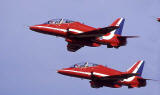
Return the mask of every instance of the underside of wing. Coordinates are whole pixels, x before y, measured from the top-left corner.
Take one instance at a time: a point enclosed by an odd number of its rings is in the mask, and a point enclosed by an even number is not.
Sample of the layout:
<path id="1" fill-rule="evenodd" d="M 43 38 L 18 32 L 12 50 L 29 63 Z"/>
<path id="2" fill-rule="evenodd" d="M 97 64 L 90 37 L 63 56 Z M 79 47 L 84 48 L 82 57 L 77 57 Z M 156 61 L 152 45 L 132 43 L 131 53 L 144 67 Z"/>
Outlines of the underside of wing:
<path id="1" fill-rule="evenodd" d="M 116 75 L 108 76 L 100 78 L 100 80 L 105 81 L 114 80 L 118 80 L 116 81 L 126 79 L 133 76 L 137 76 L 139 74 L 135 73 L 130 73 L 128 74 L 124 74 Z"/>
<path id="2" fill-rule="evenodd" d="M 93 38 L 102 36 L 110 32 L 115 29 L 120 28 L 117 26 L 110 26 L 108 27 L 102 28 L 90 31 L 82 33 L 77 34 L 73 34 L 69 35 L 69 37 L 74 38 Z"/>
<path id="3" fill-rule="evenodd" d="M 82 47 L 84 47 L 80 45 L 69 43 L 68 42 L 67 49 L 68 51 L 75 52 L 81 48 Z"/>
<path id="4" fill-rule="evenodd" d="M 93 81 L 100 81 L 111 82 L 115 82 L 121 80 L 126 79 L 133 76 L 137 76 L 139 74 L 135 73 L 123 74 L 118 75 L 114 75 L 103 77 L 100 78 L 95 76 L 93 72 L 91 72 L 91 77 Z"/>

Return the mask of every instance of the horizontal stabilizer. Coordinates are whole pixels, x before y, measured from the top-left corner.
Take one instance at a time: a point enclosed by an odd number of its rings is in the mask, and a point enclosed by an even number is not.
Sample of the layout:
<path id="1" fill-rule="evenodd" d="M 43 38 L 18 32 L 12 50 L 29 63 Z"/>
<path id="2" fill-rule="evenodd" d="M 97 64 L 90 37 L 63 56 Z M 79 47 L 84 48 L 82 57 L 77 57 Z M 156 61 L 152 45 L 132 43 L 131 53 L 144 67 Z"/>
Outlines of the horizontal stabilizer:
<path id="1" fill-rule="evenodd" d="M 138 38 L 140 36 L 121 36 L 119 37 L 126 38 Z"/>
<path id="2" fill-rule="evenodd" d="M 157 81 L 160 81 L 160 80 L 150 79 L 142 78 L 145 80 Z"/>

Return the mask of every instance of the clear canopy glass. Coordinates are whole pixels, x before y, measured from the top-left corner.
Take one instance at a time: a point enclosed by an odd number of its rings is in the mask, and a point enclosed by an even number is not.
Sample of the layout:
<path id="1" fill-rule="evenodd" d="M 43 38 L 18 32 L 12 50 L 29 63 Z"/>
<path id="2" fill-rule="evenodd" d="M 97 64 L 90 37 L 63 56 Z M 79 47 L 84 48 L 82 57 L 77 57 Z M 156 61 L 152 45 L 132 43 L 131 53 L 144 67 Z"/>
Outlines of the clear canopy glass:
<path id="1" fill-rule="evenodd" d="M 83 63 L 78 63 L 73 65 L 73 66 L 70 67 L 72 68 L 76 68 L 89 67 L 97 66 L 98 64 L 91 63 L 85 62 L 81 62 Z"/>
<path id="2" fill-rule="evenodd" d="M 76 22 L 71 20 L 65 19 L 53 19 L 51 20 L 50 20 L 47 22 L 43 24 L 58 24 L 69 23 Z"/>

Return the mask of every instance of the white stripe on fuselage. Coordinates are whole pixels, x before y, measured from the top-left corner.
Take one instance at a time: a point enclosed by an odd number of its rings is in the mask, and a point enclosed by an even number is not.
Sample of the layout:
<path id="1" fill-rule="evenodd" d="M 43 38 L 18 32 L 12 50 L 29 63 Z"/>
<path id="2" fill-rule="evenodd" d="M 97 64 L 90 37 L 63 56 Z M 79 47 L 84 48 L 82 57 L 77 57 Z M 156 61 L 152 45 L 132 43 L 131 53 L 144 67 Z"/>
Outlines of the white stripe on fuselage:
<path id="1" fill-rule="evenodd" d="M 72 31 L 78 33 L 83 33 L 83 31 L 81 31 L 74 29 L 69 29 L 69 31 Z"/>
<path id="2" fill-rule="evenodd" d="M 43 28 L 56 30 L 66 32 L 68 31 L 66 29 L 62 29 L 50 27 L 44 26 L 34 26 L 37 27 L 42 27 Z"/>
<path id="3" fill-rule="evenodd" d="M 91 72 L 85 72 L 72 70 L 64 70 L 62 71 L 66 71 L 78 73 L 82 74 L 91 75 Z M 93 72 L 93 75 L 103 76 L 102 77 L 108 76 L 108 75 L 100 73 Z"/>
<path id="4" fill-rule="evenodd" d="M 63 29 L 50 27 L 44 26 L 34 26 L 37 27 L 42 27 L 43 28 L 56 30 L 60 31 L 67 32 L 67 29 Z M 81 31 L 74 29 L 69 29 L 69 31 L 72 31 L 78 33 L 83 33 L 83 31 Z"/>
<path id="5" fill-rule="evenodd" d="M 122 80 L 128 82 L 132 81 L 135 77 L 136 76 L 131 76 L 133 77 L 130 77 L 126 79 Z"/>
<path id="6" fill-rule="evenodd" d="M 113 32 L 112 30 L 108 36 L 102 36 L 102 39 L 109 40 L 113 38 L 114 36 L 114 34 L 116 30 L 113 30 Z"/>

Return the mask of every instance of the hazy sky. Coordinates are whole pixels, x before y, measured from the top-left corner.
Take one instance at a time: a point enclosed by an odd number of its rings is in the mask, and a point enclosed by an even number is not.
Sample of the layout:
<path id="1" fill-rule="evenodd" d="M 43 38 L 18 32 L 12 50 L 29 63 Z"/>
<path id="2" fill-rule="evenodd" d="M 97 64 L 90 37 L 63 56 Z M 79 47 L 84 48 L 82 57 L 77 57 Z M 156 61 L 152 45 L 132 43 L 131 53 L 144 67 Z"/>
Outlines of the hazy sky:
<path id="1" fill-rule="evenodd" d="M 127 87 L 117 88 L 112 88 L 104 87 L 99 89 L 95 89 L 91 88 L 88 80 L 83 80 L 66 76 L 61 75 L 55 72 L 57 70 L 66 67 L 68 67 L 76 63 L 84 61 L 94 62 L 94 63 L 106 65 L 117 70 L 124 71 L 137 61 L 140 60 L 145 60 L 146 62 L 143 72 L 143 77 L 146 78 L 160 79 L 160 70 L 159 72 L 160 64 L 160 23 L 157 22 L 155 18 L 156 17 L 160 16 L 160 0 L 2 0 L 0 4 L 0 24 L 1 28 L 0 37 L 0 95 L 76 95 L 144 95 L 160 95 L 160 82 L 148 81 L 147 86 L 143 88 L 139 88 L 129 89 Z M 56 18 L 63 18 L 67 18 L 78 21 L 83 22 L 88 25 L 96 27 L 104 27 L 110 24 L 119 17 L 123 17 L 127 19 L 126 20 L 123 31 L 123 35 L 139 35 L 141 38 L 132 39 L 128 39 L 128 43 L 127 46 L 121 47 L 118 49 L 109 49 L 104 46 L 99 47 L 95 48 L 91 47 L 85 47 L 76 52 L 77 53 L 68 52 L 66 48 L 67 43 L 65 42 L 63 38 L 57 38 L 53 36 L 37 33 L 29 30 L 27 26 L 43 23 L 51 19 Z"/>

